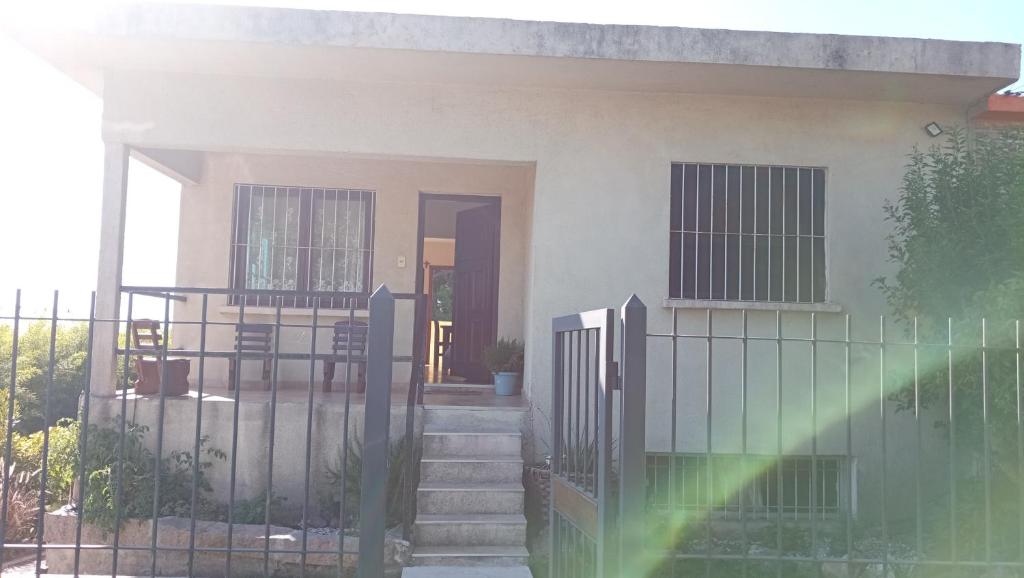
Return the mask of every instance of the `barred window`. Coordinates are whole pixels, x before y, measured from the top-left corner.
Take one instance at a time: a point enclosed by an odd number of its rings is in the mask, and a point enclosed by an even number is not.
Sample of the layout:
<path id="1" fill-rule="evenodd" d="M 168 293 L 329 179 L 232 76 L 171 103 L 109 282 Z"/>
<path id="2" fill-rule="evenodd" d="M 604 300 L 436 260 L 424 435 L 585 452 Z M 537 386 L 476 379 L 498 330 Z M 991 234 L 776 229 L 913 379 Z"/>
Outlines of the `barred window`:
<path id="1" fill-rule="evenodd" d="M 363 190 L 235 184 L 234 232 L 231 271 L 232 287 L 238 289 L 267 289 L 291 291 L 307 291 L 368 292 L 371 283 L 374 195 L 372 191 Z M 272 305 L 274 300 L 267 296 L 249 296 L 245 304 Z M 321 307 L 349 307 L 349 300 L 334 299 L 321 302 Z M 311 306 L 310 300 L 295 297 L 286 302 L 288 306 Z"/>
<path id="2" fill-rule="evenodd" d="M 685 163 L 676 163 L 671 168 L 669 298 L 802 303 L 821 303 L 826 297 L 825 218 L 825 171 L 819 168 Z"/>
<path id="3" fill-rule="evenodd" d="M 848 476 L 844 472 L 845 459 L 834 456 L 785 456 L 780 462 L 770 456 L 712 455 L 712 470 L 708 472 L 706 456 L 697 454 L 668 454 L 652 453 L 647 455 L 648 505 L 652 511 L 665 511 L 672 507 L 678 510 L 703 510 L 709 508 L 718 516 L 738 518 L 742 509 L 748 519 L 773 518 L 779 511 L 790 519 L 808 519 L 813 515 L 824 517 L 846 512 Z"/>

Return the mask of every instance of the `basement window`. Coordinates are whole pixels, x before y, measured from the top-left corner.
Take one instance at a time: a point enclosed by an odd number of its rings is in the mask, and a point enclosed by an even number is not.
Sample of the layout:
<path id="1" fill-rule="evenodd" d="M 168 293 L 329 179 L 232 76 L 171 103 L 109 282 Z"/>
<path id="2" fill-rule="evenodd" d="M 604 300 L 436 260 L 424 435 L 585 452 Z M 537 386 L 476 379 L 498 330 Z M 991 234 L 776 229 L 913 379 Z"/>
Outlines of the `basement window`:
<path id="1" fill-rule="evenodd" d="M 648 453 L 647 458 L 648 508 L 655 512 L 711 510 L 717 517 L 740 519 L 741 511 L 748 520 L 773 519 L 779 514 L 790 520 L 809 520 L 813 515 L 822 518 L 833 517 L 847 510 L 849 477 L 845 458 L 834 456 L 785 456 L 779 461 L 774 456 L 722 454 L 711 456 L 712 469 L 708 471 L 706 455 L 697 454 Z"/>
<path id="2" fill-rule="evenodd" d="M 678 299 L 795 303 L 822 303 L 826 302 L 825 172 L 823 168 L 688 163 L 676 163 L 671 166 L 669 298 Z"/>

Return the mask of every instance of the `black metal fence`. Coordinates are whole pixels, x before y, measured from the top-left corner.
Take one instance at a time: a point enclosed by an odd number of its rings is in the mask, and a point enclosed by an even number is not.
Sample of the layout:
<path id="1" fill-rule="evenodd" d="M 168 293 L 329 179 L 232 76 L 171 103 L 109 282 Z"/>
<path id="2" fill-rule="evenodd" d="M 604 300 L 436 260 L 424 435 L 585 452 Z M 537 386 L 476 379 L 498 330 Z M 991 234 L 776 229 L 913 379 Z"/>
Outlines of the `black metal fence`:
<path id="1" fill-rule="evenodd" d="M 59 315 L 65 305 L 55 291 L 50 316 L 23 316 L 20 290 L 12 314 L 0 316 L 0 435 L 4 439 L 0 516 L 0 564 L 6 574 L 17 563 L 30 573 L 220 576 L 286 574 L 383 576 L 385 557 L 401 557 L 406 545 L 385 535 L 387 526 L 400 526 L 407 539 L 417 478 L 416 403 L 422 389 L 422 295 L 390 293 L 384 286 L 372 295 L 307 292 L 298 295 L 309 308 L 287 308 L 297 292 L 167 287 L 124 287 L 120 319 L 97 318 L 94 293 L 86 315 Z M 109 357 L 95 357 L 101 327 L 120 341 Z M 138 319 L 141 299 L 156 300 L 163 312 L 159 319 Z M 321 299 L 337 304 L 339 298 L 352 305 L 346 310 L 320 308 Z M 94 382 L 99 364 L 108 364 L 110 382 Z M 271 307 L 247 307 L 248 297 L 257 295 Z M 393 379 L 393 371 L 408 367 L 408 378 Z"/>
<path id="2" fill-rule="evenodd" d="M 1022 419 L 1020 326 L 1018 321 L 892 320 L 878 317 L 859 323 L 849 315 L 801 312 L 676 309 L 666 325 L 647 333 L 646 497 L 648 561 L 632 575 L 657 576 L 846 577 L 863 576 L 1024 576 L 1024 423 Z"/>

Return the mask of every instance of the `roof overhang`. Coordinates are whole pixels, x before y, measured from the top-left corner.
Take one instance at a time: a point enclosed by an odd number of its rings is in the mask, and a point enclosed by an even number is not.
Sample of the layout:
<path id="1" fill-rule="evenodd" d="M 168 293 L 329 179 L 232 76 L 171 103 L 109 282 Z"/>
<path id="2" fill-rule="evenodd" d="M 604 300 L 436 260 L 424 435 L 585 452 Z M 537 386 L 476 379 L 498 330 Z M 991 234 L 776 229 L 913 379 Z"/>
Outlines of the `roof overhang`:
<path id="1" fill-rule="evenodd" d="M 32 50 L 99 94 L 105 70 L 133 70 L 378 82 L 417 82 L 499 86 L 539 87 L 900 101 L 971 105 L 1018 79 L 1021 47 L 1014 44 L 875 37 L 565 23 L 272 8 L 145 4 L 115 7 L 84 23 L 62 27 L 21 19 L 13 33 Z"/>

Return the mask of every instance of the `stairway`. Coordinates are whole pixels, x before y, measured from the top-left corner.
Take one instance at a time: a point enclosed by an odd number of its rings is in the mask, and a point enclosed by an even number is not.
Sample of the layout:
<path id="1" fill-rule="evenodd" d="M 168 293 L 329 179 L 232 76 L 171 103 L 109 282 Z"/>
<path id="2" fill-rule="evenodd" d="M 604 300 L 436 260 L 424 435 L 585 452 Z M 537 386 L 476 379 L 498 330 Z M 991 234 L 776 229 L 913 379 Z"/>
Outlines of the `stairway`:
<path id="1" fill-rule="evenodd" d="M 475 567 L 467 576 L 488 576 L 483 567 L 504 568 L 494 576 L 528 576 L 524 500 L 521 421 L 524 414 L 522 410 L 470 408 L 427 408 L 424 413 L 423 456 L 421 464 L 421 477 L 417 495 L 417 513 L 412 560 L 415 566 L 454 567 Z M 463 574 L 451 572 L 445 575 Z"/>

